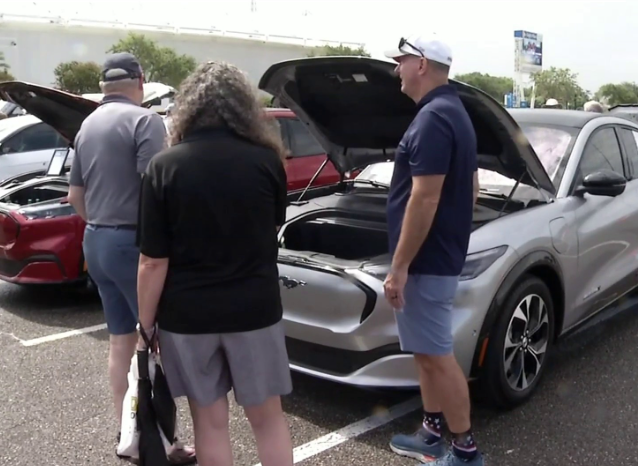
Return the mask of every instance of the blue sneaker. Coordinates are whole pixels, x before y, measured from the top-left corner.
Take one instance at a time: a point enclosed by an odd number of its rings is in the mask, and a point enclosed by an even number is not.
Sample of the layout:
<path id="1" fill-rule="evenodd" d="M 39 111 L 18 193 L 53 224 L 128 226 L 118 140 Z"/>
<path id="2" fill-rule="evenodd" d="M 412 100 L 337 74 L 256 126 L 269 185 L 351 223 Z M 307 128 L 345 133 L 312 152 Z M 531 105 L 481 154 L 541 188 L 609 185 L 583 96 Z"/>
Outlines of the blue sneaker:
<path id="1" fill-rule="evenodd" d="M 417 432 L 412 435 L 399 434 L 394 436 L 390 443 L 391 450 L 397 454 L 403 456 L 418 460 L 422 462 L 430 462 L 438 458 L 443 458 L 448 450 L 445 439 L 443 437 L 437 442 L 433 444 L 427 444 L 425 440 L 428 434 L 422 426 Z"/>
<path id="2" fill-rule="evenodd" d="M 450 449 L 446 455 L 438 459 L 431 461 L 427 462 L 427 466 L 484 466 L 484 460 L 482 455 L 479 451 L 472 461 L 465 461 L 454 455 L 453 451 Z"/>

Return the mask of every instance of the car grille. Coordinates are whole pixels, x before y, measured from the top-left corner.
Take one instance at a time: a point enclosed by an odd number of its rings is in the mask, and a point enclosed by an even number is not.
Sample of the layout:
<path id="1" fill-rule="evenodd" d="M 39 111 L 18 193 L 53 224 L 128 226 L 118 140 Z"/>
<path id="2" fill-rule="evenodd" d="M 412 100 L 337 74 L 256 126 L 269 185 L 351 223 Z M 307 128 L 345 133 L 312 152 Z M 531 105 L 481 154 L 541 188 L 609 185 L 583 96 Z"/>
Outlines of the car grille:
<path id="1" fill-rule="evenodd" d="M 334 375 L 348 375 L 377 360 L 387 356 L 410 353 L 402 352 L 398 343 L 384 346 L 368 351 L 359 351 L 347 350 L 329 347 L 286 337 L 286 344 L 290 362 L 295 365 L 314 370 Z"/>

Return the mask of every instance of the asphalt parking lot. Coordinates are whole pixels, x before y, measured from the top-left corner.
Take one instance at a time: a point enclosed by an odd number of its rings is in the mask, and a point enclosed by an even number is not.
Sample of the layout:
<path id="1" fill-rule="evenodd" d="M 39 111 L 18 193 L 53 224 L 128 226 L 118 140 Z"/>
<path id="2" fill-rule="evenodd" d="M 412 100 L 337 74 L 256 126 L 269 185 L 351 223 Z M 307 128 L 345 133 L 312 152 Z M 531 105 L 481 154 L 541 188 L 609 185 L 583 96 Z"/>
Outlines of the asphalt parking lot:
<path id="1" fill-rule="evenodd" d="M 106 374 L 107 336 L 105 330 L 94 330 L 103 323 L 99 301 L 95 295 L 55 289 L 28 289 L 0 283 L 0 430 L 2 441 L 0 464 L 4 466 L 120 464 L 114 455 L 116 427 L 113 417 Z M 638 344 L 638 305 L 631 310 L 566 341 L 559 346 L 547 376 L 538 393 L 527 405 L 510 412 L 498 413 L 476 405 L 473 415 L 477 438 L 491 465 L 508 466 L 557 465 L 638 465 L 638 447 L 635 440 L 638 429 Z M 412 431 L 420 422 L 419 406 L 414 393 L 367 392 L 295 375 L 295 392 L 285 400 L 285 409 L 290 421 L 298 464 L 341 466 L 412 465 L 414 461 L 397 457 L 387 447 L 390 436 L 397 431 Z M 259 463 L 249 428 L 238 407 L 233 405 L 231 427 L 237 466 L 254 466 Z M 184 403 L 180 402 L 181 438 L 192 439 L 192 430 Z M 88 332 L 75 335 L 67 333 L 87 328 Z"/>

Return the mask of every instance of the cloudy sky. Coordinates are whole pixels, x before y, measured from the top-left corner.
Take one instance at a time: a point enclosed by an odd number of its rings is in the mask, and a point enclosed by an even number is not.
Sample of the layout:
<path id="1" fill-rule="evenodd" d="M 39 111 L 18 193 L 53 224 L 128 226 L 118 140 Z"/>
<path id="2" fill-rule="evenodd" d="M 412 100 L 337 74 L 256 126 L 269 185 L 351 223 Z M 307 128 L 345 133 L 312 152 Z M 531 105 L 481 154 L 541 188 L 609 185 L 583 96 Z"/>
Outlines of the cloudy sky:
<path id="1" fill-rule="evenodd" d="M 555 0 L 341 0 L 255 0 L 256 12 L 251 12 L 251 0 L 211 1 L 193 1 L 189 0 L 106 2 L 44 0 L 38 2 L 19 0 L 2 7 L 2 13 L 71 15 L 91 19 L 103 19 L 180 26 L 232 28 L 310 37 L 315 39 L 338 40 L 364 43 L 373 56 L 380 56 L 384 50 L 396 44 L 401 36 L 416 33 L 435 33 L 451 45 L 454 56 L 453 73 L 476 71 L 511 77 L 513 70 L 513 30 L 520 29 L 543 34 L 544 66 L 567 67 L 578 73 L 580 85 L 593 92 L 606 82 L 638 81 L 638 56 L 633 45 L 638 43 L 638 0 L 577 1 Z M 120 3 L 128 7 L 127 11 L 116 8 Z"/>

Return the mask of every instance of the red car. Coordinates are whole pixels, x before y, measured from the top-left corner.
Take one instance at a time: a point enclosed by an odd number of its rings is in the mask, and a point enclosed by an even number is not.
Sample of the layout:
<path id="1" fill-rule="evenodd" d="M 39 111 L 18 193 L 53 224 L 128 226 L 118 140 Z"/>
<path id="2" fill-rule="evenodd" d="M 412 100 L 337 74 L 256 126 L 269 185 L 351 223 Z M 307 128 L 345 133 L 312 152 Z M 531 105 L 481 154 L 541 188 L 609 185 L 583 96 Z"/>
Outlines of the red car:
<path id="1" fill-rule="evenodd" d="M 46 176 L 23 175 L 4 181 L 0 184 L 0 280 L 22 284 L 88 283 L 89 279 L 82 251 L 84 223 L 67 201 L 68 187 L 67 175 L 73 154 L 72 142 L 84 119 L 98 107 L 97 102 L 57 90 L 21 82 L 0 82 L 0 98 L 15 103 L 54 128 L 70 143 L 70 148 L 52 151 L 52 158 Z M 288 109 L 268 109 L 268 113 L 279 122 L 283 137 L 292 154 L 287 163 L 288 183 L 289 192 L 304 189 L 312 182 L 313 186 L 337 183 L 343 178 L 329 161 L 325 152 L 295 115 Z"/>

